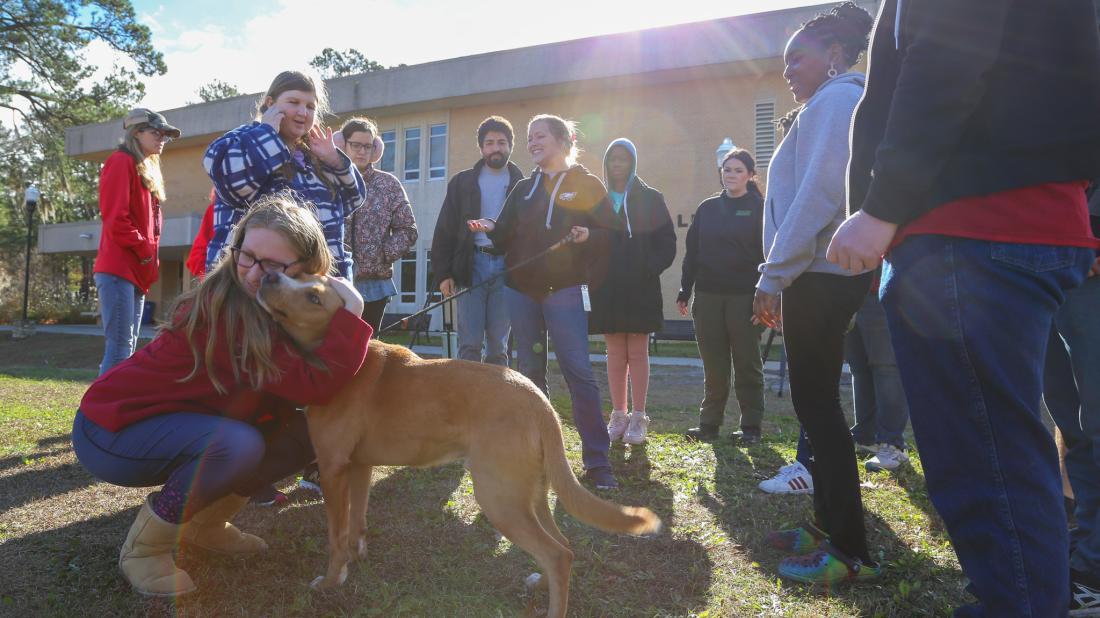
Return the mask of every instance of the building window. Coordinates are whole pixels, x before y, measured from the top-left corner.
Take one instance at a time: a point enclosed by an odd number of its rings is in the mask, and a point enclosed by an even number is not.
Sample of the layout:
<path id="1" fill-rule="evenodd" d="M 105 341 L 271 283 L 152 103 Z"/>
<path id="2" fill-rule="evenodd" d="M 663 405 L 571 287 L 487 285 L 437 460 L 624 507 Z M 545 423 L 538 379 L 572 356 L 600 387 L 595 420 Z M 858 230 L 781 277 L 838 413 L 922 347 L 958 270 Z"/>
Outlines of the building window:
<path id="1" fill-rule="evenodd" d="M 418 126 L 414 128 L 406 128 L 404 133 L 405 145 L 404 153 L 403 180 L 407 181 L 420 180 L 420 154 L 421 130 Z"/>
<path id="2" fill-rule="evenodd" d="M 766 169 L 774 153 L 776 144 L 775 109 L 775 100 L 759 101 L 755 104 L 755 131 L 754 150 L 756 166 L 761 170 Z"/>
<path id="3" fill-rule="evenodd" d="M 399 302 L 416 304 L 417 265 L 417 256 L 415 250 L 407 252 L 397 263 L 398 279 L 399 284 L 398 288 Z"/>
<path id="4" fill-rule="evenodd" d="M 380 162 L 379 169 L 393 174 L 395 170 L 396 150 L 396 132 L 392 130 L 389 131 L 382 131 L 380 136 L 384 146 L 383 155 Z"/>
<path id="5" fill-rule="evenodd" d="M 429 163 L 429 179 L 446 179 L 446 148 L 447 128 L 447 124 L 439 124 L 430 126 Z"/>

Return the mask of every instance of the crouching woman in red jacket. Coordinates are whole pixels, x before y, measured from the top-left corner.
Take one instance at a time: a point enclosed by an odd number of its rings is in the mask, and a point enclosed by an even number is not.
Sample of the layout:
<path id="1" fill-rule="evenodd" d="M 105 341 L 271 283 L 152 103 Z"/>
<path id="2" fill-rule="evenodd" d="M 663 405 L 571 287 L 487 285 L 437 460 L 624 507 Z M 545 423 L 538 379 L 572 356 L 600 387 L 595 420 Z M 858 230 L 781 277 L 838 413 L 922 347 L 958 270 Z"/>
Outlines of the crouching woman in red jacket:
<path id="1" fill-rule="evenodd" d="M 123 574 L 138 593 L 172 597 L 197 589 L 187 573 L 176 567 L 171 554 L 178 541 L 231 555 L 266 550 L 266 542 L 227 523 L 254 491 L 304 467 L 314 457 L 300 405 L 325 402 L 358 371 L 364 361 L 372 328 L 360 319 L 364 301 L 349 283 L 335 280 L 346 307 L 338 311 L 321 346 L 313 352 L 326 367 L 306 362 L 255 299 L 265 273 L 326 274 L 333 262 L 317 217 L 287 196 L 274 195 L 256 203 L 234 229 L 229 252 L 195 289 L 182 295 L 169 314 L 173 317 L 152 342 L 99 378 L 84 395 L 71 432 L 75 453 L 85 469 L 106 482 L 127 487 L 164 486 L 148 496 L 125 540 L 118 561 Z"/>

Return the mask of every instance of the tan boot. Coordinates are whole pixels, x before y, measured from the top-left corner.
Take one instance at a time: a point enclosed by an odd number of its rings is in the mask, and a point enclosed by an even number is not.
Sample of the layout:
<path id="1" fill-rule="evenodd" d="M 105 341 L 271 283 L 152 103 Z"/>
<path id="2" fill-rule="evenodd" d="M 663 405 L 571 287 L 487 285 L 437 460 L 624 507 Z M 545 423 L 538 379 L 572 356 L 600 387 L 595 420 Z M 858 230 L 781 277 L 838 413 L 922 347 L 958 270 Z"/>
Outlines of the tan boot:
<path id="1" fill-rule="evenodd" d="M 197 589 L 189 575 L 174 564 L 172 553 L 177 541 L 180 526 L 163 520 L 153 511 L 147 498 L 129 531 L 120 552 L 119 565 L 123 575 L 137 592 L 151 596 L 176 596 L 192 592 Z"/>
<path id="2" fill-rule="evenodd" d="M 214 502 L 192 517 L 191 521 L 184 525 L 182 541 L 188 544 L 224 554 L 237 555 L 259 552 L 268 549 L 266 542 L 257 536 L 243 532 L 228 521 L 248 502 L 248 497 L 230 494 Z"/>

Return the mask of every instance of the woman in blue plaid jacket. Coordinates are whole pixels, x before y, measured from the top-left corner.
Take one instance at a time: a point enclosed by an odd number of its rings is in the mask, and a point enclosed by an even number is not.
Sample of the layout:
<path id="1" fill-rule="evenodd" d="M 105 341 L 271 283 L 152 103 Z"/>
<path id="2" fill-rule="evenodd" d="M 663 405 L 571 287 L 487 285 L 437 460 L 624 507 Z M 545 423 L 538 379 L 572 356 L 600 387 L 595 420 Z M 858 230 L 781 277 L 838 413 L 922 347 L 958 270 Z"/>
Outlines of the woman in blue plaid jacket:
<path id="1" fill-rule="evenodd" d="M 207 269 L 211 269 L 222 253 L 231 228 L 238 222 L 253 202 L 264 195 L 287 190 L 294 192 L 299 201 L 312 203 L 334 260 L 335 274 L 352 279 L 352 256 L 344 246 L 344 220 L 364 201 L 365 189 L 363 178 L 348 156 L 334 145 L 331 129 L 324 128 L 317 120 L 327 112 L 327 98 L 323 83 L 299 71 L 284 71 L 275 78 L 259 104 L 257 120 L 230 131 L 212 143 L 206 151 L 203 164 L 214 185 L 216 196 L 214 208 L 214 234 L 207 251 Z"/>

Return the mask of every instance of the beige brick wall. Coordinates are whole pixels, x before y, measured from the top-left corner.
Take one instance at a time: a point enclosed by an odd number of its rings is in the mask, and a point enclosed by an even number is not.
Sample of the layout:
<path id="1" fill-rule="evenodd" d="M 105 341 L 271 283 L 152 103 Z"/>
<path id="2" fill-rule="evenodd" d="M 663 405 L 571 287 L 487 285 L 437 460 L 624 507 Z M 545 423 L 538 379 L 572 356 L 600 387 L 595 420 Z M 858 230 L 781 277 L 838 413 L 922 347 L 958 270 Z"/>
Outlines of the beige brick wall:
<path id="1" fill-rule="evenodd" d="M 166 150 L 162 157 L 162 169 L 165 180 L 165 187 L 168 198 L 163 207 L 165 216 L 173 216 L 196 212 L 201 214 L 206 207 L 212 185 L 202 165 L 202 158 L 206 148 L 206 144 L 182 148 Z"/>
<path id="2" fill-rule="evenodd" d="M 720 190 L 714 153 L 724 137 L 729 137 L 738 145 L 754 151 L 756 102 L 763 100 L 775 100 L 777 117 L 795 106 L 778 70 L 755 76 L 716 78 L 643 86 L 446 109 L 396 116 L 374 116 L 381 129 L 398 129 L 399 148 L 402 127 L 448 121 L 448 177 L 473 165 L 480 156 L 476 142 L 476 128 L 487 115 L 498 114 L 511 120 L 517 133 L 513 160 L 527 173 L 534 167 L 526 151 L 526 122 L 537 113 L 553 113 L 578 121 L 580 131 L 581 163 L 602 178 L 602 156 L 608 143 L 617 137 L 628 137 L 639 147 L 639 175 L 664 194 L 678 232 L 677 261 L 661 276 L 666 319 L 681 319 L 674 307 L 687 227 L 699 202 Z M 167 216 L 203 211 L 211 186 L 201 163 L 206 144 L 168 149 L 162 160 L 169 201 L 164 205 Z M 418 217 L 421 253 L 429 247 L 445 183 L 425 180 L 405 184 Z M 170 276 L 150 294 L 152 300 L 167 302 L 172 295 L 163 291 L 187 284 L 187 277 Z M 427 134 L 425 130 L 421 156 L 427 157 Z M 178 264 L 164 264 L 168 270 L 178 269 Z"/>
<path id="3" fill-rule="evenodd" d="M 681 319 L 675 306 L 687 227 L 699 203 L 719 190 L 715 152 L 724 137 L 731 137 L 734 143 L 753 151 L 755 134 L 755 105 L 758 100 L 774 99 L 778 117 L 795 106 L 779 72 L 757 77 L 685 82 L 669 85 L 651 86 L 463 108 L 451 109 L 449 174 L 473 165 L 480 156 L 476 144 L 476 127 L 488 114 L 502 115 L 511 121 L 517 133 L 513 159 L 527 174 L 534 166 L 526 151 L 526 123 L 538 113 L 553 113 L 579 122 L 581 155 L 578 161 L 602 179 L 602 155 L 610 141 L 622 136 L 631 139 L 638 148 L 640 177 L 664 194 L 678 237 L 676 261 L 661 277 L 666 319 Z"/>

